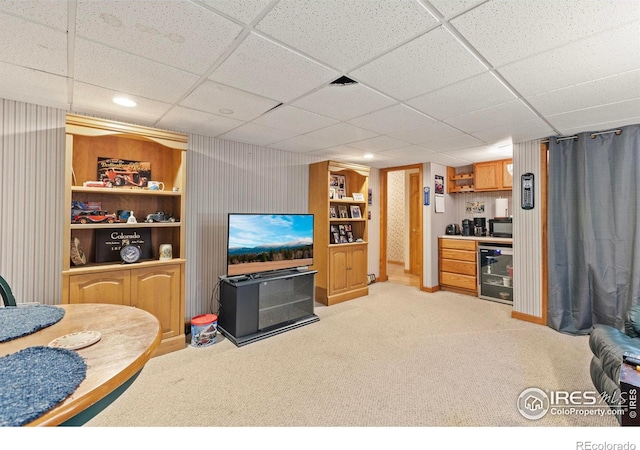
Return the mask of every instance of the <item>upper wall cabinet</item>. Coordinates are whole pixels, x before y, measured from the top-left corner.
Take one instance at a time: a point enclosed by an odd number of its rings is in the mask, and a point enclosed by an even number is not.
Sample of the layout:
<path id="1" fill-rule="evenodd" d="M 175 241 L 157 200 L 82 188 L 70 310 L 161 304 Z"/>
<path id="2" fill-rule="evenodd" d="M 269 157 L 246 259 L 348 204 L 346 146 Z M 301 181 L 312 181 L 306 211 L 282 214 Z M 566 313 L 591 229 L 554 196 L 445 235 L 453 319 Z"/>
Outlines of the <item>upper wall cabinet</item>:
<path id="1" fill-rule="evenodd" d="M 513 170 L 512 159 L 505 160 L 489 161 L 474 164 L 475 191 L 485 191 L 508 190 L 512 190 L 512 174 Z"/>

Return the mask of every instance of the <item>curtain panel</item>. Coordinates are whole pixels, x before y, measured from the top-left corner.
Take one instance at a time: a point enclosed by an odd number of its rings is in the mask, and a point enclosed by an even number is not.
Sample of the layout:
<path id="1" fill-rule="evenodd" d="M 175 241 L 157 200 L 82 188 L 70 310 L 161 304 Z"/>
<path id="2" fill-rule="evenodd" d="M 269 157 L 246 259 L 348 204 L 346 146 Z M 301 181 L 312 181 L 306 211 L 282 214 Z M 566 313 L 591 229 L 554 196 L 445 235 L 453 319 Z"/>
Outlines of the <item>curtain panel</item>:
<path id="1" fill-rule="evenodd" d="M 581 133 L 574 139 L 549 139 L 548 222 L 548 325 L 556 330 L 572 334 L 589 334 L 594 324 L 605 324 L 624 330 L 624 320 L 630 307 L 640 303 L 640 206 L 639 200 L 640 182 L 640 124 L 618 128 L 621 134 L 609 133 L 601 134 Z"/>

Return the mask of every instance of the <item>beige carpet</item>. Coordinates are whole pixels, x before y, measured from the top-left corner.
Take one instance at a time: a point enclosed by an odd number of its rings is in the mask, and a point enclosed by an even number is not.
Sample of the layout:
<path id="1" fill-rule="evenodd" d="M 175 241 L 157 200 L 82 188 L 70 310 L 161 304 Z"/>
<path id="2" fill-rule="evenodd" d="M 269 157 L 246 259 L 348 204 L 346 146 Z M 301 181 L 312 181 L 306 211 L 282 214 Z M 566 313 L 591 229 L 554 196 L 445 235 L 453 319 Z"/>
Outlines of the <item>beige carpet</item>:
<path id="1" fill-rule="evenodd" d="M 446 292 L 430 294 L 411 287 L 386 282 L 371 284 L 369 296 L 329 307 L 317 306 L 318 322 L 238 348 L 221 336 L 216 344 L 205 348 L 191 347 L 152 359 L 129 389 L 111 405 L 89 422 L 86 426 L 220 426 L 284 427 L 301 426 L 353 427 L 460 426 L 543 426 L 548 427 L 619 426 L 613 416 L 550 415 L 533 422 L 522 417 L 516 407 L 517 398 L 525 388 L 536 387 L 546 391 L 594 391 L 589 375 L 590 352 L 587 338 L 561 334 L 547 327 L 512 319 L 510 306 Z"/>

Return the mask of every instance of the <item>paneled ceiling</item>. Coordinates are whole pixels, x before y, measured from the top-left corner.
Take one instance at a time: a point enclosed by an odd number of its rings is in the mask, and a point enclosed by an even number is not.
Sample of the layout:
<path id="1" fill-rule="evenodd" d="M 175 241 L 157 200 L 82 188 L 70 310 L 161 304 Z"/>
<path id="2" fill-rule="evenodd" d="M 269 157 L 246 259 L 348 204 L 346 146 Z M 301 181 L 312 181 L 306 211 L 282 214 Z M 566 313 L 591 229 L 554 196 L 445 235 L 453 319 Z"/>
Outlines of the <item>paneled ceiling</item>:
<path id="1" fill-rule="evenodd" d="M 640 2 L 636 0 L 203 0 L 142 1 L 98 0 L 1 0 L 0 5 L 0 97 L 168 129 L 365 164 L 379 168 L 426 162 L 455 166 L 511 156 L 513 143 L 583 131 L 598 131 L 640 122 Z M 115 95 L 125 95 L 139 104 L 134 108 L 124 108 L 111 102 Z M 355 83 L 333 83 L 345 75 Z M 364 153 L 373 153 L 373 159 L 363 159 Z"/>

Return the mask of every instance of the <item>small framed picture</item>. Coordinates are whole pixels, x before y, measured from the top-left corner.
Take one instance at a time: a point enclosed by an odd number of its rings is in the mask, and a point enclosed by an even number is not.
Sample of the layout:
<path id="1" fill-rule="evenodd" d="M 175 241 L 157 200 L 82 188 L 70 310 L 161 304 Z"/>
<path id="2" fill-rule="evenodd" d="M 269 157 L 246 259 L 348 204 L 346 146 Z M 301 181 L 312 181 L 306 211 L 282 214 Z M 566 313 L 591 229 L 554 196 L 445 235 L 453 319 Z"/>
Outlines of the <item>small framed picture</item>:
<path id="1" fill-rule="evenodd" d="M 347 241 L 350 242 L 354 242 L 353 232 L 349 231 L 347 233 Z"/>
<path id="2" fill-rule="evenodd" d="M 361 193 L 354 192 L 352 195 L 354 201 L 364 201 L 364 195 L 365 194 Z"/>
<path id="3" fill-rule="evenodd" d="M 332 243 L 336 244 L 339 243 L 340 243 L 340 238 L 339 233 L 335 232 L 331 234 L 332 236 Z"/>
<path id="4" fill-rule="evenodd" d="M 344 224 L 344 228 L 346 232 L 348 232 L 352 231 L 352 227 L 351 224 Z"/>
<path id="5" fill-rule="evenodd" d="M 343 199 L 345 196 L 346 198 L 346 190 L 342 188 L 338 188 L 336 192 L 336 198 L 339 199 Z"/>
<path id="6" fill-rule="evenodd" d="M 351 213 L 351 217 L 354 218 L 361 218 L 361 213 L 360 209 L 358 205 L 350 205 Z"/>
<path id="7" fill-rule="evenodd" d="M 336 207 L 332 205 L 331 207 L 330 205 L 330 218 L 337 218 L 338 216 L 337 217 Z"/>
<path id="8" fill-rule="evenodd" d="M 334 224 L 330 226 L 330 229 L 332 233 L 336 233 L 339 232 L 339 226 Z"/>
<path id="9" fill-rule="evenodd" d="M 329 199 L 335 199 L 336 197 L 336 189 L 334 188 L 330 188 L 329 191 Z"/>
<path id="10" fill-rule="evenodd" d="M 340 243 L 347 243 L 348 241 L 346 236 L 342 235 L 340 237 Z"/>
<path id="11" fill-rule="evenodd" d="M 349 218 L 347 207 L 344 205 L 339 205 L 339 217 L 342 218 Z"/>
<path id="12" fill-rule="evenodd" d="M 345 225 L 341 224 L 339 226 L 339 234 L 341 235 L 345 235 Z"/>

